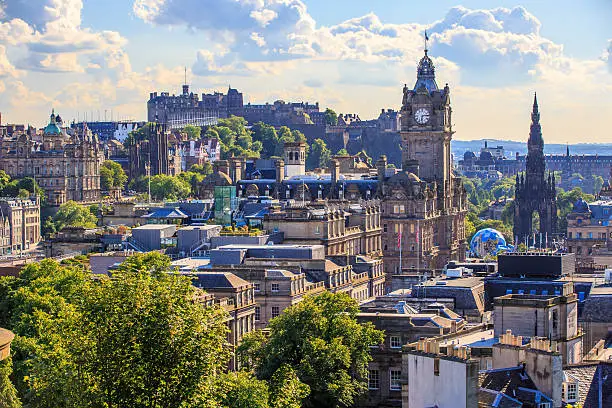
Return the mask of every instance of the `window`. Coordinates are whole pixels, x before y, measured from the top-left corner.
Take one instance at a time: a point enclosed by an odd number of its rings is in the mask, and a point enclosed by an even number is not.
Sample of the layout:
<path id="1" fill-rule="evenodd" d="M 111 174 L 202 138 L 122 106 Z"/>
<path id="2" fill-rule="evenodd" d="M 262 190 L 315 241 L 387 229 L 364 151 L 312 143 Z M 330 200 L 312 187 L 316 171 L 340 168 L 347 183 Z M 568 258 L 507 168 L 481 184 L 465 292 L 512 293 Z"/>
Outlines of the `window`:
<path id="1" fill-rule="evenodd" d="M 394 369 L 390 369 L 390 390 L 398 391 L 401 390 L 401 370 Z"/>
<path id="2" fill-rule="evenodd" d="M 261 288 L 261 284 L 259 283 L 254 283 L 254 290 L 257 292 L 259 292 Z"/>
<path id="3" fill-rule="evenodd" d="M 272 282 L 271 287 L 272 292 L 279 292 L 279 284 L 277 283 L 273 283 Z"/>
<path id="4" fill-rule="evenodd" d="M 271 314 L 272 318 L 278 317 L 280 313 L 280 309 L 279 306 L 272 306 L 271 310 Z"/>
<path id="5" fill-rule="evenodd" d="M 439 376 L 440 374 L 440 359 L 438 358 L 434 358 L 434 374 L 435 376 Z"/>
<path id="6" fill-rule="evenodd" d="M 368 373 L 368 388 L 372 390 L 376 390 L 379 389 L 380 385 L 380 381 L 379 372 L 378 370 L 369 370 Z"/>
<path id="7" fill-rule="evenodd" d="M 578 392 L 577 383 L 566 383 L 567 392 L 566 397 L 566 402 L 574 402 L 577 400 L 578 396 Z"/>
<path id="8" fill-rule="evenodd" d="M 316 235 L 320 234 L 320 226 L 316 225 L 318 226 L 315 226 L 314 234 L 318 234 Z"/>
<path id="9" fill-rule="evenodd" d="M 255 319 L 256 321 L 260 321 L 261 319 L 261 308 L 258 306 L 256 306 L 255 309 Z"/>
<path id="10" fill-rule="evenodd" d="M 538 408 L 551 408 L 550 403 L 546 402 L 542 403 L 540 403 L 538 404 Z"/>
<path id="11" fill-rule="evenodd" d="M 388 232 L 388 226 L 385 222 L 385 224 L 383 224 L 383 230 L 385 233 Z"/>
<path id="12" fill-rule="evenodd" d="M 393 348 L 401 348 L 401 337 L 399 336 L 391 336 L 390 339 L 390 347 Z"/>

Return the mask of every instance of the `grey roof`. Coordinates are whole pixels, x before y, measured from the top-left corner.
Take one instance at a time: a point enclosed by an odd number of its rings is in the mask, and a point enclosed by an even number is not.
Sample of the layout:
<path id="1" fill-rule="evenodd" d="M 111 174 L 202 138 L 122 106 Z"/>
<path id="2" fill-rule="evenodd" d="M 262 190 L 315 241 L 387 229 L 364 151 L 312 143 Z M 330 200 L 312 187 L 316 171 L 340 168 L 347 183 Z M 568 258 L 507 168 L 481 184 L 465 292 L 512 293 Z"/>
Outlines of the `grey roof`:
<path id="1" fill-rule="evenodd" d="M 479 379 L 479 383 L 482 389 L 500 392 L 513 399 L 523 402 L 527 402 L 530 406 L 542 402 L 552 402 L 550 398 L 539 391 L 534 383 L 524 370 L 522 366 L 513 367 L 489 370 L 480 372 Z M 494 407 L 500 405 L 490 405 Z M 514 405 L 504 405 L 508 407 Z"/>
<path id="2" fill-rule="evenodd" d="M 588 296 L 584 303 L 584 307 L 582 316 L 582 320 L 588 322 L 593 322 L 608 323 L 612 322 L 612 294 L 606 293 L 607 290 L 600 289 L 602 287 L 592 288 L 590 296 Z"/>
<path id="3" fill-rule="evenodd" d="M 207 290 L 222 289 L 239 288 L 250 284 L 249 282 L 229 272 L 207 272 L 203 273 L 193 273 L 194 286 Z"/>
<path id="4" fill-rule="evenodd" d="M 568 380 L 578 382 L 579 402 L 583 403 L 583 408 L 594 408 L 598 407 L 599 386 L 599 376 L 601 372 L 602 384 L 602 389 L 603 407 L 608 407 L 612 406 L 612 363 L 606 362 L 574 365 L 565 367 L 563 371 Z"/>

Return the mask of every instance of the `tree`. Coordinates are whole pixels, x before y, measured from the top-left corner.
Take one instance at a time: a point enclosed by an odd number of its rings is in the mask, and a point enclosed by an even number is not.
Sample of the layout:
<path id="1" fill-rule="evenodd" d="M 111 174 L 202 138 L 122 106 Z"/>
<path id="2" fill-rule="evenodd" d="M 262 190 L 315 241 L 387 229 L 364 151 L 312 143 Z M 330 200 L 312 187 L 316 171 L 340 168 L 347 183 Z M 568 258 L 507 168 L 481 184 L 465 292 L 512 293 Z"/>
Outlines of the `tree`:
<path id="1" fill-rule="evenodd" d="M 344 148 L 340 149 L 336 154 L 338 156 L 347 156 L 349 155 L 348 151 Z"/>
<path id="2" fill-rule="evenodd" d="M 102 165 L 100 171 L 101 181 L 101 185 L 104 190 L 109 191 L 115 189 L 122 190 L 127 182 L 127 176 L 125 172 L 120 164 L 114 161 L 110 160 L 106 160 Z"/>
<path id="3" fill-rule="evenodd" d="M 271 408 L 301 408 L 303 400 L 308 396 L 310 389 L 308 386 L 300 381 L 294 369 L 287 365 L 283 365 L 273 375 L 270 382 L 270 404 Z"/>
<path id="4" fill-rule="evenodd" d="M 105 404 L 117 407 L 178 407 L 189 406 L 204 386 L 212 386 L 213 375 L 223 370 L 229 356 L 225 343 L 227 332 L 224 311 L 217 307 L 205 307 L 196 300 L 202 295 L 192 284 L 189 278 L 172 273 L 169 258 L 157 253 L 149 253 L 130 257 L 113 272 L 113 279 L 104 278 L 97 284 L 89 285 L 83 309 L 83 324 L 88 338 L 96 340 L 90 355 L 84 363 L 84 368 L 90 372 Z"/>
<path id="5" fill-rule="evenodd" d="M 187 135 L 189 140 L 195 140 L 200 139 L 201 131 L 201 127 L 192 125 L 186 125 L 183 129 L 183 130 Z"/>
<path id="6" fill-rule="evenodd" d="M 182 178 L 161 174 L 151 177 L 151 194 L 154 199 L 159 200 L 164 200 L 169 199 L 171 200 L 187 198 L 191 192 L 191 185 Z"/>
<path id="7" fill-rule="evenodd" d="M 58 211 L 53 218 L 53 222 L 56 230 L 58 231 L 67 226 L 72 227 L 95 228 L 97 224 L 97 217 L 92 213 L 88 207 L 80 205 L 73 201 L 68 201 L 60 206 Z"/>
<path id="8" fill-rule="evenodd" d="M 325 112 L 325 124 L 327 125 L 336 126 L 338 123 L 338 116 L 335 111 L 329 108 L 327 108 Z"/>
<path id="9" fill-rule="evenodd" d="M 266 124 L 262 122 L 257 122 L 259 123 L 254 124 L 251 130 L 253 133 L 253 140 L 258 141 L 262 143 L 262 152 L 261 150 L 262 157 L 268 158 L 275 155 L 276 151 L 276 147 L 278 143 L 279 139 L 276 131 L 274 127 L 270 125 Z"/>
<path id="10" fill-rule="evenodd" d="M 206 162 L 202 165 L 195 164 L 190 167 L 188 171 L 200 174 L 204 176 L 211 174 L 213 170 L 210 162 Z"/>
<path id="11" fill-rule="evenodd" d="M 14 386 L 10 380 L 10 376 L 12 372 L 12 359 L 9 357 L 0 361 L 0 408 L 19 408 L 22 406 L 17 394 L 17 392 Z"/>
<path id="12" fill-rule="evenodd" d="M 347 407 L 353 405 L 357 398 L 367 390 L 367 364 L 371 360 L 370 347 L 383 342 L 383 332 L 377 330 L 369 323 L 358 323 L 356 318 L 359 311 L 357 302 L 344 293 L 334 294 L 326 292 L 320 295 L 306 298 L 302 302 L 287 309 L 279 316 L 271 320 L 268 328 L 271 334 L 267 338 L 258 333 L 247 336 L 247 340 L 239 347 L 238 354 L 242 362 L 253 365 L 258 378 L 264 380 L 271 380 L 279 370 L 286 370 L 286 366 L 292 367 L 299 381 L 310 387 L 310 394 L 304 401 L 306 407 Z"/>
<path id="13" fill-rule="evenodd" d="M 104 276 L 92 281 L 90 274 L 81 264 L 61 265 L 51 259 L 25 266 L 18 279 L 0 279 L 0 308 L 3 312 L 2 321 L 15 332 L 14 351 L 14 365 L 17 391 L 27 406 L 37 408 L 125 407 L 152 408 L 194 406 L 200 398 L 214 396 L 219 374 L 225 370 L 230 353 L 225 344 L 228 331 L 223 310 L 215 306 L 208 307 L 199 302 L 203 294 L 191 284 L 190 279 L 174 273 L 168 258 L 156 252 L 130 257 L 114 271 L 112 279 Z"/>
<path id="14" fill-rule="evenodd" d="M 594 196 L 583 192 L 581 188 L 576 187 L 573 189 L 566 192 L 559 188 L 557 190 L 557 205 L 559 221 L 558 228 L 559 231 L 566 231 L 567 227 L 567 216 L 573 209 L 573 205 L 581 198 L 588 202 L 594 201 Z"/>
<path id="15" fill-rule="evenodd" d="M 326 168 L 331 157 L 331 152 L 327 147 L 325 142 L 321 139 L 316 138 L 313 142 L 310 149 L 310 153 L 306 161 L 306 165 L 309 169 L 322 168 Z"/>
<path id="16" fill-rule="evenodd" d="M 251 373 L 243 371 L 231 372 L 223 375 L 220 381 L 221 386 L 219 392 L 219 400 L 223 407 L 234 408 L 270 408 L 269 401 L 269 392 L 267 382 L 255 379 Z"/>
<path id="17" fill-rule="evenodd" d="M 470 242 L 473 236 L 476 232 L 476 229 L 474 223 L 469 215 L 473 214 L 471 213 L 470 213 L 466 216 L 465 221 L 465 236 L 468 243 Z"/>

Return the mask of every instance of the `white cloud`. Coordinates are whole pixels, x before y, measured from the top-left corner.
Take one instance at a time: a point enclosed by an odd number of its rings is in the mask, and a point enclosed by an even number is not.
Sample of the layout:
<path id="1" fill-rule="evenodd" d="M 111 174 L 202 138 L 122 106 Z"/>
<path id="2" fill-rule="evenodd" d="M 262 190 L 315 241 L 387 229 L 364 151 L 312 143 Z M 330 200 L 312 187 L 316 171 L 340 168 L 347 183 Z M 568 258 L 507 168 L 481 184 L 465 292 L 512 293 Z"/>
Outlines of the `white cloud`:
<path id="1" fill-rule="evenodd" d="M 608 40 L 608 45 L 607 49 L 604 54 L 603 60 L 607 61 L 610 72 L 612 73 L 612 39 Z"/>

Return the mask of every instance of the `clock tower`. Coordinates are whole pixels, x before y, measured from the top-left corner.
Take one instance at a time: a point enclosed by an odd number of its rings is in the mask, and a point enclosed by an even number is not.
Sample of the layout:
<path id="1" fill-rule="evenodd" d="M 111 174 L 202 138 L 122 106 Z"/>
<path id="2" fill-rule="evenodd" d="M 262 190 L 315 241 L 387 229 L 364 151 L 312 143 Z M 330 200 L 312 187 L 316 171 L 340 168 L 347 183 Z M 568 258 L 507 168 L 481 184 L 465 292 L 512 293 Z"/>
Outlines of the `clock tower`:
<path id="1" fill-rule="evenodd" d="M 441 270 L 449 260 L 463 261 L 466 255 L 465 218 L 467 211 L 467 194 L 461 179 L 453 175 L 450 144 L 452 138 L 450 92 L 448 84 L 441 90 L 436 82 L 434 65 L 425 46 L 425 52 L 418 65 L 416 84 L 411 89 L 404 85 L 401 113 L 401 127 L 402 169 L 389 177 L 385 177 L 386 158 L 380 158 L 379 183 L 377 195 L 381 198 L 383 230 L 382 240 L 385 269 L 388 275 L 388 283 L 393 291 L 399 287 L 395 284 L 402 281 L 404 274 L 423 276 L 434 270 Z"/>
<path id="2" fill-rule="evenodd" d="M 450 90 L 447 84 L 443 89 L 439 89 L 435 77 L 435 67 L 426 49 L 425 54 L 418 64 L 416 85 L 411 89 L 404 85 L 401 122 L 402 152 L 402 162 L 404 168 L 418 162 L 420 174 L 417 176 L 426 181 L 435 181 L 447 187 L 451 176 L 451 155 L 450 142 L 452 137 L 450 95 Z"/>

